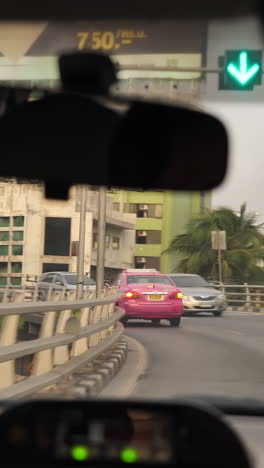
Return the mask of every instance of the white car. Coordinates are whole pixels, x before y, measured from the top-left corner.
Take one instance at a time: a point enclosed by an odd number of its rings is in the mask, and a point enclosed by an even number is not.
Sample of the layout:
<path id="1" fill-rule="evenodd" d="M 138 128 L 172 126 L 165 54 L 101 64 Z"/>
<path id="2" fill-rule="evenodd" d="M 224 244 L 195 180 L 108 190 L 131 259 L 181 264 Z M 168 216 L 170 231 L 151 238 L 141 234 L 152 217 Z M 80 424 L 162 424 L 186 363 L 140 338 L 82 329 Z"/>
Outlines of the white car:
<path id="1" fill-rule="evenodd" d="M 171 274 L 168 275 L 183 294 L 183 298 L 184 314 L 189 312 L 194 313 L 209 312 L 216 316 L 221 316 L 225 310 L 226 304 L 226 298 L 223 293 L 215 288 L 199 275 L 179 273 Z"/>

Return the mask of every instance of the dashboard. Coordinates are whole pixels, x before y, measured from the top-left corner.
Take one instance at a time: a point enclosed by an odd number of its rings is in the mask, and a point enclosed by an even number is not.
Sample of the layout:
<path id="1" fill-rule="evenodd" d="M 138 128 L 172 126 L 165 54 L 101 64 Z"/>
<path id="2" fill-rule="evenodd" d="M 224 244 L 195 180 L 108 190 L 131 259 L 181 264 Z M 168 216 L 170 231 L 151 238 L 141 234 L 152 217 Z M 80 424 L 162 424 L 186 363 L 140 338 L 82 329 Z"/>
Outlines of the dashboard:
<path id="1" fill-rule="evenodd" d="M 0 416 L 0 446 L 2 467 L 20 464 L 43 466 L 76 466 L 120 466 L 130 464 L 145 467 L 149 466 L 206 467 L 232 467 L 247 468 L 253 465 L 249 452 L 236 433 L 218 410 L 205 405 L 199 406 L 183 401 L 172 403 L 152 403 L 80 400 L 36 401 L 10 405 Z"/>

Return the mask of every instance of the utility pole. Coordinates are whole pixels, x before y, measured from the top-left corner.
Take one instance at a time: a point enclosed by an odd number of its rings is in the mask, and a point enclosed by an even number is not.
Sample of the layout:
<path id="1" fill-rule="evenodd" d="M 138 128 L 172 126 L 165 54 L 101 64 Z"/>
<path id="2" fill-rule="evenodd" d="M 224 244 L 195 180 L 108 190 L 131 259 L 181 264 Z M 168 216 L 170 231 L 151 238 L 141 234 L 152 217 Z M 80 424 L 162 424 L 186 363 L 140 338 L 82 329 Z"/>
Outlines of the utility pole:
<path id="1" fill-rule="evenodd" d="M 96 292 L 98 298 L 100 293 L 100 292 L 104 286 L 104 272 L 105 250 L 105 238 L 106 224 L 105 220 L 106 216 L 106 187 L 100 187 L 99 190 L 98 213 L 98 228 L 97 237 L 98 235 L 97 242 L 97 256 L 96 279 Z"/>
<path id="2" fill-rule="evenodd" d="M 80 187 L 80 212 L 79 235 L 79 244 L 78 248 L 77 267 L 77 298 L 80 299 L 83 297 L 84 267 L 85 249 L 85 241 L 86 219 L 86 208 L 87 192 L 87 188 L 85 184 Z"/>

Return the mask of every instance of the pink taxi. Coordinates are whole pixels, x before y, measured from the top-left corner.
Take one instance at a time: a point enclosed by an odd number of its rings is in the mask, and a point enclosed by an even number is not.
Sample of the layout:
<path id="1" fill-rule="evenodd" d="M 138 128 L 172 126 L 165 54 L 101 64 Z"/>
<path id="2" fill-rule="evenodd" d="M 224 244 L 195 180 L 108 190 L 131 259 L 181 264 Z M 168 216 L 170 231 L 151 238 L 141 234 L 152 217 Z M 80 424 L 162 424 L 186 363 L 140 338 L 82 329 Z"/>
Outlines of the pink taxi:
<path id="1" fill-rule="evenodd" d="M 118 306 L 125 310 L 126 314 L 123 320 L 124 323 L 129 319 L 149 319 L 157 326 L 162 318 L 170 321 L 171 326 L 179 327 L 183 311 L 182 294 L 170 278 L 166 275 L 162 274 L 155 270 L 148 270 L 130 269 L 123 272 L 118 278 L 117 283 L 120 290 L 124 292 L 123 297 L 118 302 Z"/>

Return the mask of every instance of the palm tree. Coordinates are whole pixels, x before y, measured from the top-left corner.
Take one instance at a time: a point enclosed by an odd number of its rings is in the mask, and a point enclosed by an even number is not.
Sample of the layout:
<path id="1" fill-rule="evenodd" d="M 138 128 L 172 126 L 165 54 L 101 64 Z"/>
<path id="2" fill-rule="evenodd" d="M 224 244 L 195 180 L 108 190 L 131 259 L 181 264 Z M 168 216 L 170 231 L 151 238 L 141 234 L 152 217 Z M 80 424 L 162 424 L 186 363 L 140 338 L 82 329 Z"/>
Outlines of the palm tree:
<path id="1" fill-rule="evenodd" d="M 221 230 L 226 231 L 227 241 L 227 250 L 222 252 L 222 269 L 224 281 L 230 280 L 234 281 L 251 282 L 256 279 L 264 281 L 264 270 L 259 266 L 260 260 L 264 260 L 264 235 L 261 231 L 263 225 L 256 225 L 256 215 L 246 212 L 246 203 L 241 206 L 240 212 L 238 216 L 231 210 L 227 208 L 221 208 L 216 210 L 210 211 L 203 215 L 194 218 L 186 225 L 185 232 L 175 237 L 171 242 L 168 248 L 163 253 L 177 255 L 178 263 L 175 267 L 174 271 L 189 273 L 195 273 L 214 280 L 218 278 L 218 252 L 211 249 L 211 231 Z"/>

